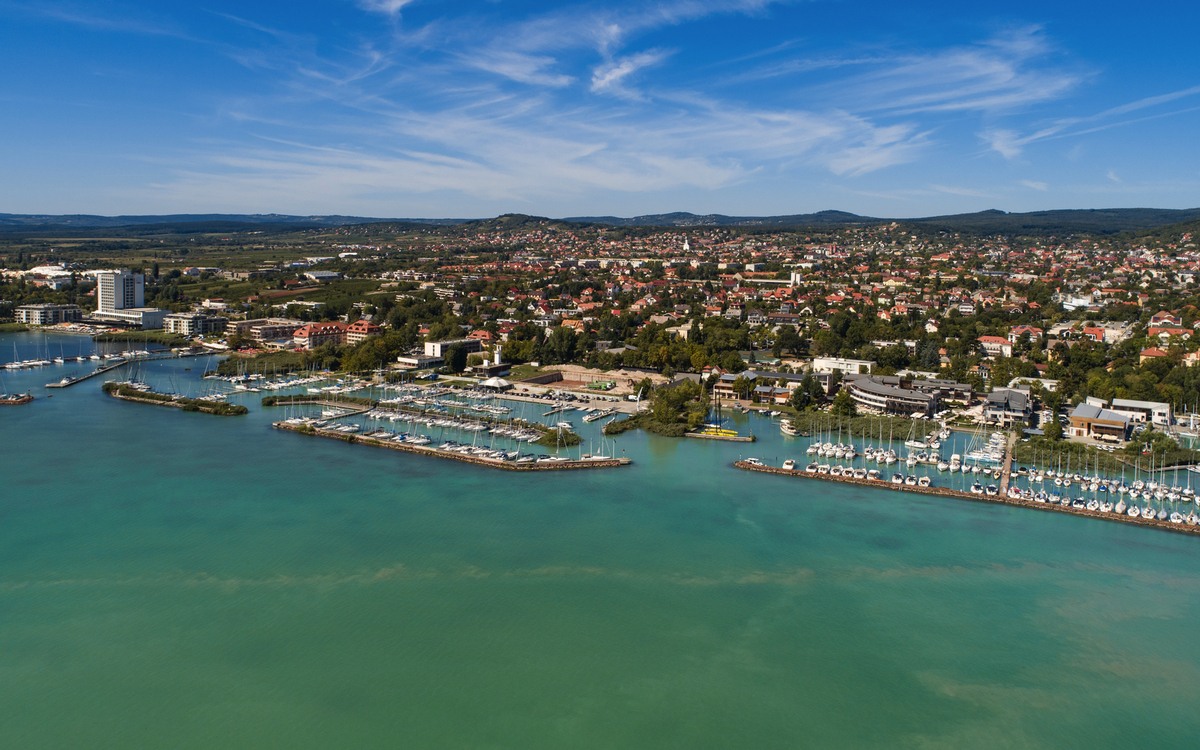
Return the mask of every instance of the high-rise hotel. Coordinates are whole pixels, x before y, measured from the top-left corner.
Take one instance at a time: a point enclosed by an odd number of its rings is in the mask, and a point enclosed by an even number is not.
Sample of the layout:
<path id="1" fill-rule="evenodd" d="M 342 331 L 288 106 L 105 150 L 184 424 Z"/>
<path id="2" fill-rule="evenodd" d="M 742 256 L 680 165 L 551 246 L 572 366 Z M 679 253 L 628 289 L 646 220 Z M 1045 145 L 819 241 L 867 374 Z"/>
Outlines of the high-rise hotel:
<path id="1" fill-rule="evenodd" d="M 144 307 L 144 276 L 126 271 L 97 273 L 97 309 L 93 317 L 103 320 L 111 320 L 133 325 L 145 329 L 162 328 L 163 318 L 170 311 Z"/>

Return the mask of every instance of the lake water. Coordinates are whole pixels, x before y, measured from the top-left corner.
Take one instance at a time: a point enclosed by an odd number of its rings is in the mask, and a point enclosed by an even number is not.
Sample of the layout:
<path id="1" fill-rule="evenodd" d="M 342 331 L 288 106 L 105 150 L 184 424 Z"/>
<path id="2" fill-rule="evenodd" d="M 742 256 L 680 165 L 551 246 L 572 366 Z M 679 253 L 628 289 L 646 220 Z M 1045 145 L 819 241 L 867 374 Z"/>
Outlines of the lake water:
<path id="1" fill-rule="evenodd" d="M 81 368 L 65 365 L 2 375 L 7 391 L 33 389 L 34 404 L 0 409 L 0 735 L 13 748 L 365 748 L 382 747 L 459 748 L 1191 748 L 1200 736 L 1194 698 L 1200 690 L 1196 630 L 1200 617 L 1199 538 L 1058 514 L 738 471 L 730 465 L 742 455 L 806 459 L 765 417 L 738 415 L 740 426 L 761 436 L 755 445 L 666 439 L 629 432 L 615 441 L 631 468 L 524 475 L 270 430 L 283 411 L 260 407 L 257 393 L 233 397 L 253 410 L 247 417 L 219 417 L 115 401 L 99 392 L 103 377 L 55 392 L 41 387 Z M 143 378 L 162 389 L 200 391 L 204 358 L 148 365 Z M 23 351 L 57 346 L 59 337 L 0 335 L 0 360 L 18 343 Z M 61 337 L 66 355 L 89 345 L 86 339 Z M 575 417 L 586 442 L 599 432 Z"/>

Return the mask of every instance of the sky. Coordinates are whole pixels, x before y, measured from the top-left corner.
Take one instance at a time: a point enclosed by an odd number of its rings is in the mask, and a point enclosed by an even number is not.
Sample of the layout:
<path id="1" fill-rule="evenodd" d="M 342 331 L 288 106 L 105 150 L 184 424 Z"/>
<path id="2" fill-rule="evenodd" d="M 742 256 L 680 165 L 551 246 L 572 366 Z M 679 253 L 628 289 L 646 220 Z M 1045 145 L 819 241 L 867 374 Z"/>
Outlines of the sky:
<path id="1" fill-rule="evenodd" d="M 758 216 L 842 210 L 875 217 L 902 218 L 986 210 L 1200 206 L 1200 63 L 1193 52 L 1200 3 L 1176 3 L 1151 11 L 1129 3 L 1009 1 L 1003 4 L 834 0 L 700 0 L 564 2 L 497 0 L 357 0 L 170 3 L 0 0 L 0 212 L 62 214 L 265 213 L 478 219 L 513 212 L 555 217 L 650 214 L 674 211 Z"/>

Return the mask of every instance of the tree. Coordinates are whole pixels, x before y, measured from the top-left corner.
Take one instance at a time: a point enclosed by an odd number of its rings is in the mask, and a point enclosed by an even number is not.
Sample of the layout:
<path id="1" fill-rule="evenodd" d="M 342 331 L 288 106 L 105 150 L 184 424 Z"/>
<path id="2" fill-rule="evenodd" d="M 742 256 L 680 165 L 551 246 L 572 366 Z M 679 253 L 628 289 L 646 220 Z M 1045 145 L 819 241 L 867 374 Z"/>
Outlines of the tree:
<path id="1" fill-rule="evenodd" d="M 832 413 L 839 416 L 853 417 L 856 416 L 856 406 L 847 389 L 843 388 L 837 394 L 834 398 L 832 405 Z"/>
<path id="2" fill-rule="evenodd" d="M 1053 441 L 1061 440 L 1063 429 L 1056 416 L 1044 427 L 1043 431 L 1046 438 Z"/>
<path id="3" fill-rule="evenodd" d="M 811 398 L 805 387 L 797 387 L 792 393 L 789 399 L 789 405 L 798 410 L 803 410 L 809 405 Z"/>
<path id="4" fill-rule="evenodd" d="M 446 363 L 454 373 L 460 373 L 464 371 L 467 365 L 468 353 L 465 346 L 461 344 L 454 344 L 446 351 Z"/>
<path id="5" fill-rule="evenodd" d="M 776 341 L 776 346 L 780 351 L 791 351 L 793 355 L 798 356 L 804 345 L 803 339 L 800 337 L 795 328 L 789 325 L 784 325 Z M 776 357 L 780 356 L 780 352 L 774 352 Z"/>

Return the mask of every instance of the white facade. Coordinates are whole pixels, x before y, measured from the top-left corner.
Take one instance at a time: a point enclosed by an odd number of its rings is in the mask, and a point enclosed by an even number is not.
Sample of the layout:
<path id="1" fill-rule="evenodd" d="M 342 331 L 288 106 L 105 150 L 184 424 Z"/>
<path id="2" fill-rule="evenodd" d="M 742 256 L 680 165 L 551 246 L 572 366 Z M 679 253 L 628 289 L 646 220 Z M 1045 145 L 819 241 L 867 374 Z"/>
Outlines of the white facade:
<path id="1" fill-rule="evenodd" d="M 81 309 L 75 305 L 37 304 L 17 307 L 15 313 L 17 322 L 35 325 L 54 325 L 59 323 L 80 321 L 82 314 Z"/>
<path id="2" fill-rule="evenodd" d="M 162 329 L 165 316 L 169 314 L 169 310 L 153 308 L 134 308 L 132 309 L 120 309 L 102 313 L 98 312 L 92 316 L 102 321 L 119 322 L 135 326 L 144 329 Z"/>
<path id="3" fill-rule="evenodd" d="M 851 374 L 870 373 L 875 364 L 873 361 L 827 357 L 815 357 L 812 362 L 812 368 L 814 372 L 825 373 L 831 373 L 835 370 L 839 370 L 844 374 Z"/>
<path id="4" fill-rule="evenodd" d="M 1173 419 L 1171 404 L 1160 402 L 1152 402 L 1122 399 L 1114 399 L 1110 407 L 1112 411 L 1127 417 L 1133 422 L 1149 423 L 1161 426 L 1167 426 L 1171 424 Z"/>
<path id="5" fill-rule="evenodd" d="M 458 339 L 424 343 L 426 357 L 444 357 L 446 352 L 455 344 L 464 346 L 468 354 L 483 351 L 482 342 L 477 339 L 464 338 Z"/>
<path id="6" fill-rule="evenodd" d="M 140 274 L 134 274 L 126 272 L 107 272 L 97 274 L 97 312 L 105 314 L 120 310 L 142 308 L 144 304 L 144 276 Z"/>

